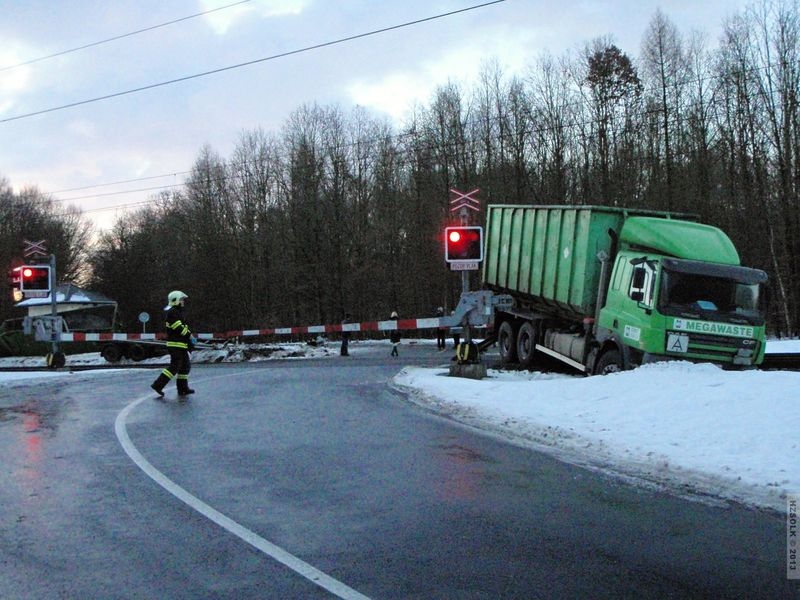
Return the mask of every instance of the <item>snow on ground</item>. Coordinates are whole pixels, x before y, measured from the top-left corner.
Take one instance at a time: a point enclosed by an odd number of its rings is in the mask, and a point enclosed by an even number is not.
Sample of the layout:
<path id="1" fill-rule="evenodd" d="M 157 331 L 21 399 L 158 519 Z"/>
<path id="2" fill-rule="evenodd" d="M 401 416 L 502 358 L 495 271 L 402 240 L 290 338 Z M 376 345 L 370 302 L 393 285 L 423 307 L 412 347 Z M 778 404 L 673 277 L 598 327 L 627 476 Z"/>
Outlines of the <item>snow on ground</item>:
<path id="1" fill-rule="evenodd" d="M 725 371 L 712 365 L 676 362 L 648 365 L 629 372 L 589 378 L 561 374 L 489 370 L 489 376 L 482 380 L 449 377 L 447 369 L 407 367 L 393 379 L 394 386 L 407 392 L 414 402 L 461 422 L 512 441 L 546 451 L 563 460 L 629 478 L 641 484 L 667 488 L 710 500 L 730 499 L 758 507 L 782 511 L 786 505 L 786 495 L 800 492 L 800 372 L 774 371 Z M 195 352 L 194 362 L 230 362 L 338 355 L 338 345 L 317 347 L 299 344 L 245 346 Z M 0 398 L 4 386 L 16 386 L 33 377 L 65 377 L 69 372 L 13 373 L 0 373 Z M 800 352 L 800 341 L 770 343 L 768 352 Z M 104 362 L 94 354 L 69 357 L 68 365 Z M 369 343 L 351 343 L 351 353 L 369 352 Z M 0 359 L 0 366 L 9 366 L 9 361 L 25 364 L 22 359 Z M 42 357 L 27 359 L 35 365 L 42 365 Z M 142 362 L 167 363 L 164 357 Z"/>

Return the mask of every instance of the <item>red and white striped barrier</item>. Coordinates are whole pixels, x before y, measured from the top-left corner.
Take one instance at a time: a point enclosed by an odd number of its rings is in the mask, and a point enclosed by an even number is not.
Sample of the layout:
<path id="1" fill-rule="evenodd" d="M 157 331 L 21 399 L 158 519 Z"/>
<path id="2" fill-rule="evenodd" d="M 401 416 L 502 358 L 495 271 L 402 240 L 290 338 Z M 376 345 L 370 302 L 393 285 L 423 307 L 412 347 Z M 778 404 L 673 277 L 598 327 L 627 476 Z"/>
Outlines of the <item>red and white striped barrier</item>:
<path id="1" fill-rule="evenodd" d="M 59 341 L 66 342 L 81 342 L 88 341 L 92 342 L 105 341 L 153 341 L 159 339 L 166 338 L 165 334 L 158 334 L 154 333 L 148 334 L 144 333 L 140 334 L 130 333 L 100 333 L 78 332 L 72 333 L 62 333 Z"/>
<path id="2" fill-rule="evenodd" d="M 431 329 L 449 326 L 443 318 L 432 318 L 406 319 L 340 324 L 241 330 L 215 334 L 209 333 L 200 333 L 195 335 L 200 340 L 217 339 L 227 339 L 237 337 L 249 337 L 275 335 L 294 335 L 340 333 L 344 331 L 351 332 L 360 332 Z M 95 342 L 118 341 L 152 341 L 164 339 L 167 335 L 160 333 L 62 333 L 61 342 Z"/>

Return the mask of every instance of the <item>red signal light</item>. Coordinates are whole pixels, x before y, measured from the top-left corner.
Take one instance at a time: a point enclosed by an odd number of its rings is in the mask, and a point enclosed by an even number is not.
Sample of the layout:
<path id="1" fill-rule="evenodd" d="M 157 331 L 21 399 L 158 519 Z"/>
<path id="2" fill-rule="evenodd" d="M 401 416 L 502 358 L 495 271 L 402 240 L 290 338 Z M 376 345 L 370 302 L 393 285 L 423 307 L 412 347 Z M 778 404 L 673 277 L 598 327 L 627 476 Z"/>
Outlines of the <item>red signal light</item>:
<path id="1" fill-rule="evenodd" d="M 483 261 L 483 231 L 482 227 L 476 226 L 463 226 L 461 227 L 450 227 L 446 228 L 445 237 L 445 258 L 446 262 L 451 263 L 455 262 L 462 263 L 470 262 L 471 263 Z"/>
<path id="2" fill-rule="evenodd" d="M 20 272 L 21 276 L 20 281 L 20 289 L 24 292 L 36 292 L 47 293 L 50 289 L 50 267 L 45 265 L 26 265 L 21 267 Z"/>

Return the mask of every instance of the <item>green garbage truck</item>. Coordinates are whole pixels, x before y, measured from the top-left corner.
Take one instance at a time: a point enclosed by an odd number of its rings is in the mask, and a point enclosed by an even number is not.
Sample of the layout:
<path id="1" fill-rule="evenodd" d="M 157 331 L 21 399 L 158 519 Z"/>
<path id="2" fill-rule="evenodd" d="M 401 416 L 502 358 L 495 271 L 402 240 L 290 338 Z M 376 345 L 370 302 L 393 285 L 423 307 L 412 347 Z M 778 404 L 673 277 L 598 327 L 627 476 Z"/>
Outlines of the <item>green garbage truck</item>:
<path id="1" fill-rule="evenodd" d="M 755 367 L 763 361 L 765 346 L 764 288 L 768 278 L 763 270 L 744 267 L 730 238 L 718 228 L 697 222 L 691 215 L 596 206 L 489 205 L 487 214 L 483 271 L 483 288 L 503 301 L 484 302 L 502 361 L 532 368 L 540 355 L 552 356 L 587 374 L 604 374 L 662 360 L 708 361 L 735 368 Z"/>

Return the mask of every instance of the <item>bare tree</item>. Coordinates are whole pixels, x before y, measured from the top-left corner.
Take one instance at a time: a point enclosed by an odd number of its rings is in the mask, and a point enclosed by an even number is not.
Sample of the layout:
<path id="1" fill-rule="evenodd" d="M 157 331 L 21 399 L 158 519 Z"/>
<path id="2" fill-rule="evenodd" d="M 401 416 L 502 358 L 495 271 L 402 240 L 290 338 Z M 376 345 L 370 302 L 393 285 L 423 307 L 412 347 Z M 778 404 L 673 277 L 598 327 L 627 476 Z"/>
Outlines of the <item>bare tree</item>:
<path id="1" fill-rule="evenodd" d="M 630 138 L 623 132 L 632 125 L 629 115 L 630 106 L 637 104 L 641 93 L 641 82 L 630 58 L 614 45 L 603 39 L 598 39 L 585 50 L 584 74 L 579 80 L 580 84 L 589 90 L 589 122 L 586 142 L 589 177 L 592 169 L 598 173 L 599 183 L 591 198 L 592 202 L 617 205 L 628 201 L 617 184 L 618 178 L 612 178 L 612 172 L 622 141 Z"/>
<path id="2" fill-rule="evenodd" d="M 757 77 L 758 92 L 765 119 L 765 134 L 770 144 L 765 150 L 770 179 L 774 184 L 769 187 L 775 207 L 776 225 L 781 228 L 785 249 L 784 256 L 788 281 L 797 281 L 800 276 L 800 211 L 797 204 L 800 199 L 800 103 L 800 18 L 797 2 L 766 2 L 752 6 L 749 11 L 750 20 L 754 23 L 753 36 L 754 63 L 758 66 Z M 787 319 L 787 329 L 791 331 L 800 318 L 800 296 L 795 285 L 785 290 L 794 308 L 791 321 Z"/>
<path id="3" fill-rule="evenodd" d="M 240 282 L 239 291 L 241 319 L 254 325 L 268 323 L 276 319 L 275 308 L 277 294 L 275 277 L 281 261 L 281 246 L 275 242 L 279 230 L 274 217 L 278 201 L 278 183 L 280 172 L 278 140 L 258 129 L 250 132 L 243 132 L 228 167 L 230 174 L 228 184 L 234 205 L 234 218 L 230 243 L 233 247 L 235 280 Z"/>
<path id="4" fill-rule="evenodd" d="M 682 102 L 685 80 L 687 71 L 682 39 L 675 26 L 659 8 L 654 15 L 642 44 L 642 63 L 652 107 L 660 120 L 663 146 L 663 164 L 665 175 L 663 191 L 665 198 L 665 208 L 671 211 L 675 206 L 676 192 L 674 175 L 676 158 L 674 149 L 675 139 L 680 137 L 681 126 Z"/>
<path id="5" fill-rule="evenodd" d="M 530 70 L 528 79 L 531 91 L 531 116 L 529 127 L 533 130 L 531 136 L 533 153 L 539 152 L 540 157 L 542 188 L 542 198 L 547 202 L 559 203 L 580 202 L 572 187 L 569 172 L 575 169 L 574 159 L 575 145 L 573 134 L 577 117 L 575 109 L 580 97 L 572 90 L 565 66 L 546 53 L 538 59 Z"/>
<path id="6" fill-rule="evenodd" d="M 724 209 L 743 215 L 752 214 L 757 215 L 756 222 L 762 224 L 768 249 L 764 257 L 771 265 L 770 273 L 777 300 L 773 307 L 780 306 L 782 324 L 778 328 L 787 332 L 793 332 L 793 307 L 792 292 L 786 284 L 792 261 L 786 254 L 775 198 L 770 186 L 769 167 L 769 146 L 768 127 L 758 90 L 760 74 L 753 50 L 752 23 L 750 17 L 739 15 L 726 22 L 724 41 L 720 51 L 719 68 L 724 85 L 720 97 L 724 107 L 723 136 L 725 152 L 723 158 L 727 177 L 719 183 L 727 190 L 728 202 Z M 762 238 L 752 235 L 752 227 L 747 227 L 745 231 L 733 231 L 733 237 L 746 242 L 740 245 L 753 254 L 758 253 L 758 248 L 749 248 L 753 241 Z"/>

